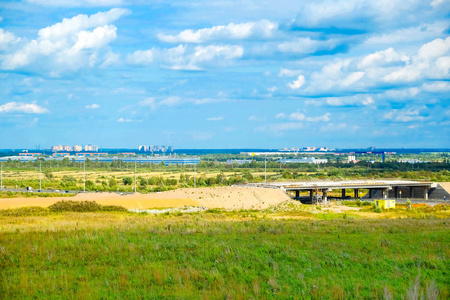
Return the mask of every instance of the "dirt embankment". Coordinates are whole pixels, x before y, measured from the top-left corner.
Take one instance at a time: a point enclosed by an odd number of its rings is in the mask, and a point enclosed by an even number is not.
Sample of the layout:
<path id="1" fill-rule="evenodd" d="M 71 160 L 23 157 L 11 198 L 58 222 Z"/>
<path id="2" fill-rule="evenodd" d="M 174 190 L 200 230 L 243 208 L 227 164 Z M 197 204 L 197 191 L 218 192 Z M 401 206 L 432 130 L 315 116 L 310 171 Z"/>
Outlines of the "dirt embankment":
<path id="1" fill-rule="evenodd" d="M 439 183 L 449 194 L 450 192 L 450 182 L 441 182 Z"/>
<path id="2" fill-rule="evenodd" d="M 290 199 L 284 192 L 278 189 L 271 189 L 248 187 L 216 187 L 212 188 L 187 188 L 159 193 L 144 194 L 120 195 L 113 193 L 91 193 L 79 194 L 74 197 L 36 198 L 16 198 L 0 199 L 0 209 L 14 208 L 30 206 L 36 206 L 47 207 L 58 201 L 65 200 L 72 200 L 95 201 L 102 205 L 118 205 L 123 206 L 129 209 L 137 209 L 160 208 L 190 206 L 203 206 L 209 208 L 240 209 L 263 209 L 280 203 Z"/>

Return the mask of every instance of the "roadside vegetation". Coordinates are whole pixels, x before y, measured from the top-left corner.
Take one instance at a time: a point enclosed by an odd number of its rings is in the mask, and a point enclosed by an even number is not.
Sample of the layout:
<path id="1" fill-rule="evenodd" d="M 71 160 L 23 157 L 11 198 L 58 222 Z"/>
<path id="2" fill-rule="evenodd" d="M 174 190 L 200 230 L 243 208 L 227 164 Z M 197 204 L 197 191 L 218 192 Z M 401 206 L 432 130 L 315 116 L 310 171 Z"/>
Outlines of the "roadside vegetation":
<path id="1" fill-rule="evenodd" d="M 450 238 L 449 205 L 431 207 L 419 206 L 410 209 L 402 207 L 376 214 L 370 206 L 361 206 L 366 212 L 333 213 L 308 205 L 283 204 L 263 211 L 226 211 L 218 209 L 189 214 L 177 213 L 150 214 L 129 212 L 120 207 L 106 208 L 92 202 L 61 201 L 47 208 L 29 208 L 0 210 L 0 292 L 3 298 L 36 298 L 41 299 L 65 297 L 84 298 L 182 298 L 187 299 L 210 298 L 275 298 L 314 299 L 381 298 L 386 299 L 424 297 L 428 299 L 448 299 L 450 295 L 449 263 L 450 255 Z"/>
<path id="2" fill-rule="evenodd" d="M 4 191 L 0 191 L 0 198 L 4 199 L 5 198 L 13 198 L 24 197 L 28 198 L 43 197 L 73 197 L 73 194 L 63 193 L 45 193 L 47 192 L 42 193 L 38 193 L 20 192 Z"/>
<path id="3" fill-rule="evenodd" d="M 293 164 L 283 165 L 274 160 L 267 161 L 267 169 L 266 176 L 268 182 L 296 180 L 307 181 L 316 180 L 375 179 L 397 179 L 445 182 L 450 182 L 450 161 L 447 153 L 425 155 L 421 159 L 428 159 L 429 163 L 410 164 L 393 161 L 369 163 L 365 161 L 355 163 L 344 163 L 341 159 L 334 156 L 328 156 L 329 163 L 322 165 L 300 164 Z M 254 182 L 265 182 L 264 158 L 257 157 L 252 162 L 240 165 L 236 164 L 227 164 L 226 159 L 249 158 L 241 155 L 227 155 L 217 154 L 203 156 L 194 173 L 193 166 L 177 165 L 165 166 L 164 163 L 158 164 L 138 164 L 136 181 L 137 191 L 141 193 L 157 192 L 188 187 L 226 186 Z M 60 161 L 41 161 L 42 173 L 39 179 L 39 161 L 29 162 L 8 161 L 3 163 L 3 185 L 8 188 L 22 188 L 31 187 L 35 190 L 39 188 L 40 178 L 42 189 L 64 190 L 83 190 L 84 186 L 83 164 L 71 161 L 67 158 Z M 87 191 L 132 192 L 135 184 L 134 163 L 128 163 L 120 160 L 111 162 L 102 162 L 86 159 L 86 176 L 85 187 Z M 359 158 L 368 160 L 377 158 L 369 156 Z M 390 159 L 410 158 L 401 156 Z"/>

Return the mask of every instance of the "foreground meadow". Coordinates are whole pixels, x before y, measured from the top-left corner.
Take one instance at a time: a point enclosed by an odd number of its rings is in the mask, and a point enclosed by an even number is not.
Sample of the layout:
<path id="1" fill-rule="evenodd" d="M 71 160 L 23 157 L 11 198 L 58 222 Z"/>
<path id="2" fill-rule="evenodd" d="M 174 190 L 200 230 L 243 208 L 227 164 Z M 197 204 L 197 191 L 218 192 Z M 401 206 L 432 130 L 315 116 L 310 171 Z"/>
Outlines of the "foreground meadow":
<path id="1" fill-rule="evenodd" d="M 0 215 L 0 295 L 4 298 L 70 298 L 92 299 L 149 298 L 206 299 L 229 298 L 233 299 L 258 298 L 322 299 L 327 298 L 407 298 L 422 294 L 430 299 L 450 298 L 450 229 L 450 219 L 436 219 L 429 215 L 424 219 L 352 219 L 337 214 L 333 220 L 319 220 L 317 216 L 303 213 L 289 214 L 259 211 L 246 211 L 236 212 L 214 211 L 189 214 L 175 213 L 152 215 L 123 212 L 51 212 L 37 209 L 32 212 Z"/>

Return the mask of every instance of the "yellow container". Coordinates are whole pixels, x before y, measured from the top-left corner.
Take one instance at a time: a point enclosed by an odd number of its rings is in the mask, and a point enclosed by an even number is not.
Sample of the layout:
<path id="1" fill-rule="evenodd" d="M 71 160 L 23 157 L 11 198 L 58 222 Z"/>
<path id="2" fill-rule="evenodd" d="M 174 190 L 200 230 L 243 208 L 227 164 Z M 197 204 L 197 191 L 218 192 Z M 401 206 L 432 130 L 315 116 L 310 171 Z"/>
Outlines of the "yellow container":
<path id="1" fill-rule="evenodd" d="M 379 199 L 375 200 L 375 204 L 378 209 L 378 207 L 384 209 L 395 208 L 395 200 L 377 200 Z"/>

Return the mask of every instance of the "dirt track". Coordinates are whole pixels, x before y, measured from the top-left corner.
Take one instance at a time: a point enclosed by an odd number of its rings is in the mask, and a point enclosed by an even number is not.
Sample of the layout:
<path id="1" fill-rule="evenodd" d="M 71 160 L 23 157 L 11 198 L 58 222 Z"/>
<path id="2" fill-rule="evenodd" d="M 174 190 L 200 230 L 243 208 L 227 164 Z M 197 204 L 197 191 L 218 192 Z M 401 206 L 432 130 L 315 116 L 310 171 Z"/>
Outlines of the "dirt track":
<path id="1" fill-rule="evenodd" d="M 31 206 L 38 206 L 47 207 L 56 202 L 62 200 L 78 200 L 95 201 L 100 204 L 105 205 L 120 205 L 130 209 L 137 209 L 160 208 L 190 206 L 202 206 L 210 208 L 241 209 L 263 209 L 280 203 L 290 199 L 284 192 L 278 189 L 268 189 L 248 187 L 217 187 L 213 188 L 188 188 L 159 193 L 125 195 L 121 196 L 114 193 L 93 193 L 79 194 L 74 197 L 36 198 L 16 198 L 0 199 L 0 209 L 13 208 Z"/>

